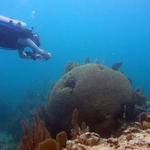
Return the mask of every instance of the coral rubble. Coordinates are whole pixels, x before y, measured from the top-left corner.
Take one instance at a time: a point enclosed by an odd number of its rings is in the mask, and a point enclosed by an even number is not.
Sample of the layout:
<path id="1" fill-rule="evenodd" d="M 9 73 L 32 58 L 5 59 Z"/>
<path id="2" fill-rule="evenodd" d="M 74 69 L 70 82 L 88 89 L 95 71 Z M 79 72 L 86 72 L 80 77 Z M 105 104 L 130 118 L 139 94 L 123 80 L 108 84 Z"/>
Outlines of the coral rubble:
<path id="1" fill-rule="evenodd" d="M 133 124 L 128 124 L 127 128 L 126 128 L 121 132 L 120 136 L 116 136 L 112 135 L 112 136 L 108 138 L 104 138 L 100 137 L 101 136 L 97 134 L 92 132 L 80 132 L 81 134 L 77 136 L 76 137 L 74 140 L 68 140 L 66 144 L 66 148 L 62 150 L 134 150 L 132 149 L 137 150 L 141 149 L 144 150 L 149 150 L 150 148 L 150 126 L 145 126 L 148 128 L 143 128 L 143 122 L 148 123 L 146 124 L 150 123 L 149 114 L 145 113 L 141 113 L 139 116 L 139 122 L 131 123 Z M 137 125 L 138 123 L 138 127 Z"/>
<path id="2" fill-rule="evenodd" d="M 78 137 L 74 140 L 71 140 L 67 141 L 66 148 L 63 150 L 134 150 L 141 150 L 139 149 L 145 150 L 149 150 L 150 148 L 150 129 L 145 130 L 139 129 L 141 128 L 133 127 L 130 126 L 122 132 L 121 136 L 117 137 L 111 137 L 107 139 L 103 138 L 99 136 L 95 133 L 85 133 Z M 91 142 L 92 141 L 94 142 Z"/>

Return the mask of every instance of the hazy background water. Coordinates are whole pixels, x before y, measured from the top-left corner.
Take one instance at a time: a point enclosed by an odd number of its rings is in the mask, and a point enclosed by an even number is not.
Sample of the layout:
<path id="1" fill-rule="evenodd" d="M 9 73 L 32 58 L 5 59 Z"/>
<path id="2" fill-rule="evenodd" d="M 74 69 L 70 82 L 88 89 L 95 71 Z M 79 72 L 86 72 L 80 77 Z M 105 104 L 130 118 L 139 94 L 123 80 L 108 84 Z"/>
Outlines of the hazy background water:
<path id="1" fill-rule="evenodd" d="M 48 83 L 59 78 L 63 71 L 64 65 L 71 60 L 82 62 L 85 57 L 89 56 L 92 60 L 99 59 L 105 64 L 111 66 L 114 62 L 123 61 L 122 71 L 130 78 L 132 79 L 134 87 L 140 87 L 143 91 L 145 95 L 150 96 L 149 90 L 150 80 L 149 78 L 150 74 L 150 8 L 149 10 L 150 0 L 71 0 L 7 0 L 1 1 L 0 8 L 0 14 L 3 15 L 19 19 L 23 21 L 27 22 L 28 26 L 34 26 L 34 30 L 39 33 L 41 38 L 42 48 L 52 53 L 52 59 L 48 61 L 37 61 L 23 60 L 19 58 L 17 52 L 11 51 L 0 50 L 0 101 L 7 101 L 8 105 L 14 105 L 23 100 L 23 97 L 27 90 L 33 87 L 39 86 L 43 82 Z"/>

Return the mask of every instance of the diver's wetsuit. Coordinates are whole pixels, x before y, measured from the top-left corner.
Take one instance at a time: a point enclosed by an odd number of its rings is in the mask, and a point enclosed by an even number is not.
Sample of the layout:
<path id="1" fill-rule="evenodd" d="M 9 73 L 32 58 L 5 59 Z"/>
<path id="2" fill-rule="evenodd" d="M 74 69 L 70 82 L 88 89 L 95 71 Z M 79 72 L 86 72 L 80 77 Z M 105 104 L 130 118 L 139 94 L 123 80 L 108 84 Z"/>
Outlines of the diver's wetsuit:
<path id="1" fill-rule="evenodd" d="M 0 21 L 0 47 L 3 48 L 15 50 L 20 48 L 24 48 L 24 46 L 19 44 L 18 43 L 18 39 L 29 38 L 35 42 L 39 47 L 40 43 L 34 40 L 34 36 L 33 38 L 34 33 L 32 33 L 32 30 L 27 28 L 22 28 L 14 26 L 10 24 L 10 26 L 7 22 L 7 24 Z"/>
<path id="2" fill-rule="evenodd" d="M 0 48 L 13 50 L 17 50 L 19 54 L 20 57 L 26 59 L 41 60 L 39 59 L 43 58 L 46 60 L 48 60 L 49 59 L 51 55 L 50 53 L 46 53 L 43 49 L 40 48 L 40 43 L 38 34 L 32 32 L 32 30 L 28 28 L 27 27 L 26 23 L 23 22 L 15 19 L 13 19 L 3 16 L 0 15 Z M 30 49 L 25 49 L 27 47 Z"/>

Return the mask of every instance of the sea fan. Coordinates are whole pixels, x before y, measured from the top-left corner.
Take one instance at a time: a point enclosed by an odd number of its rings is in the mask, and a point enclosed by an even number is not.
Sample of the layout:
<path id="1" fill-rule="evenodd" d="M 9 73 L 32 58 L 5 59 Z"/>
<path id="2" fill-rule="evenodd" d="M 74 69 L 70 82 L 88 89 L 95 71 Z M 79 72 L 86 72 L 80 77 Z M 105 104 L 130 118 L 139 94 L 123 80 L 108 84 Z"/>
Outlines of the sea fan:
<path id="1" fill-rule="evenodd" d="M 23 135 L 20 141 L 18 148 L 18 150 L 36 150 L 39 144 L 40 143 L 51 136 L 49 134 L 48 132 L 38 115 L 39 114 L 35 114 L 33 120 L 32 128 L 31 129 L 27 121 L 23 121 L 22 124 L 23 131 Z"/>

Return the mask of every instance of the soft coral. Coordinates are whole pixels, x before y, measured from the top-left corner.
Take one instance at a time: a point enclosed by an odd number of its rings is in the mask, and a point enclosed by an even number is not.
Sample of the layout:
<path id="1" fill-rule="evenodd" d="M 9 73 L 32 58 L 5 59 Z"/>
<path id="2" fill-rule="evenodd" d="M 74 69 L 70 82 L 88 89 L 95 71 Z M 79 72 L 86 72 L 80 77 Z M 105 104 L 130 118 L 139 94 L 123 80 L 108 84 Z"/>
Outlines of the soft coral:
<path id="1" fill-rule="evenodd" d="M 22 124 L 23 131 L 23 135 L 20 141 L 18 148 L 18 150 L 36 150 L 39 144 L 39 143 L 43 141 L 49 137 L 49 133 L 48 132 L 38 115 L 39 114 L 35 114 L 33 120 L 32 128 L 31 129 L 27 121 L 23 121 Z"/>

